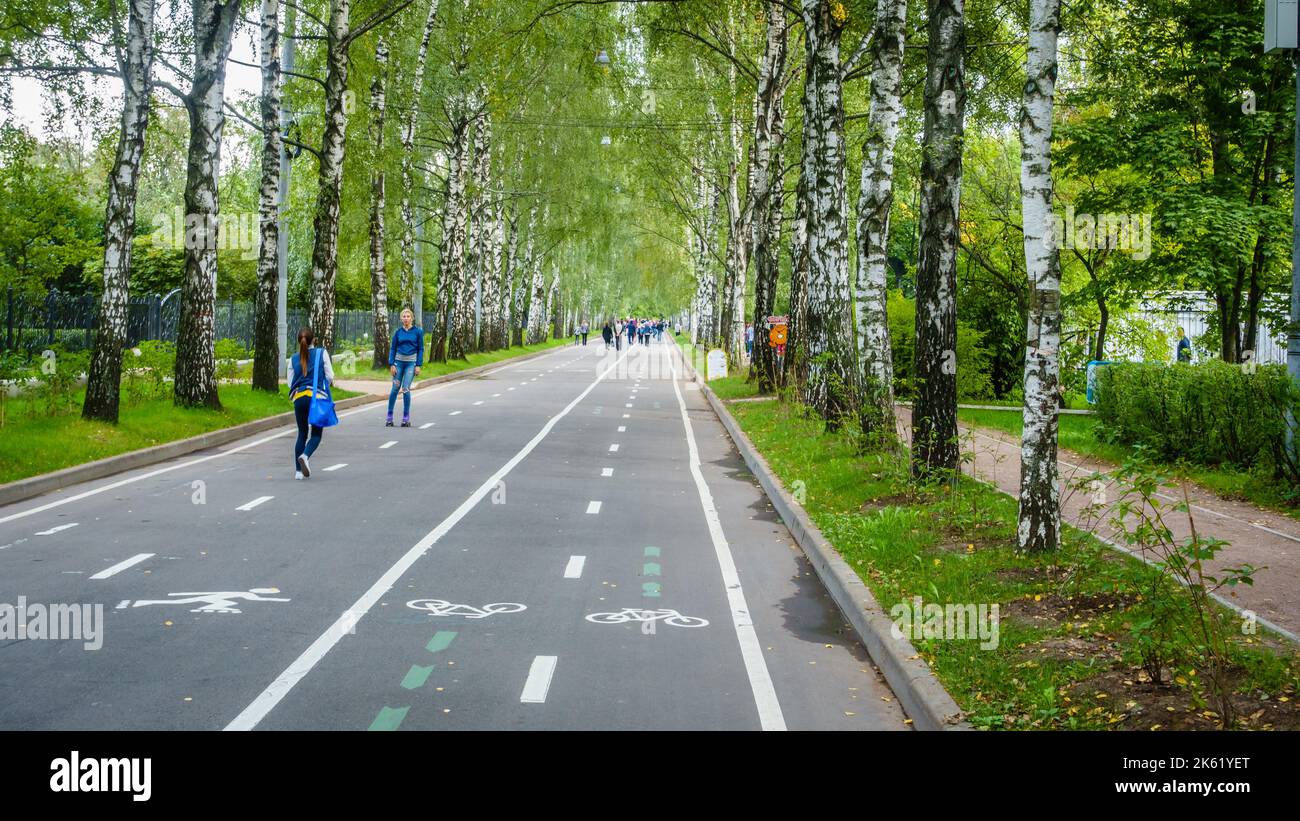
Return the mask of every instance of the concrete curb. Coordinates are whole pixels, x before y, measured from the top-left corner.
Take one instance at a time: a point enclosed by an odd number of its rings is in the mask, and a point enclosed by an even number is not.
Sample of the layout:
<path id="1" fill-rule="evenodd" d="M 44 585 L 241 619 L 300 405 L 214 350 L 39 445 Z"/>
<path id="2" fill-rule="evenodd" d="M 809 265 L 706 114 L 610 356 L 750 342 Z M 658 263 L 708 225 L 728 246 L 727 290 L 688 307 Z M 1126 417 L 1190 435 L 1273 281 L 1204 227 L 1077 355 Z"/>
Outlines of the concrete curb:
<path id="1" fill-rule="evenodd" d="M 961 710 L 906 638 L 896 639 L 891 635 L 894 625 L 866 585 L 825 538 L 803 509 L 790 495 L 722 402 L 703 380 L 684 354 L 682 359 L 734 443 L 800 547 L 813 565 L 821 581 L 856 632 L 918 730 L 971 730 L 971 726 L 963 720 Z"/>
<path id="2" fill-rule="evenodd" d="M 197 451 L 215 447 L 266 431 L 295 424 L 293 412 L 287 412 L 187 438 L 86 463 L 0 485 L 0 507 L 74 485 L 103 478 L 126 471 L 154 464 Z M 412 391 L 441 383 L 472 377 L 493 369 L 523 362 L 552 353 L 565 346 L 558 346 L 422 380 L 413 384 Z M 341 410 L 386 400 L 386 396 L 370 394 L 337 401 L 335 407 Z"/>

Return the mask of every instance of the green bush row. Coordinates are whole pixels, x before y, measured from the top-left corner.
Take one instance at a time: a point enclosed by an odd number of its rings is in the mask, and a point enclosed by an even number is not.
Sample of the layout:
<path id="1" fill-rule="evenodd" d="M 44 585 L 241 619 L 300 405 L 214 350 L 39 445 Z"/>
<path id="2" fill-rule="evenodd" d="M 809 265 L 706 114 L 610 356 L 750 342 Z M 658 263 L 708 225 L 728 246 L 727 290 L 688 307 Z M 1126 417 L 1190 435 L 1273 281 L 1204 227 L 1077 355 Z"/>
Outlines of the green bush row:
<path id="1" fill-rule="evenodd" d="M 1277 461 L 1285 441 L 1287 408 L 1296 402 L 1297 394 L 1283 365 L 1258 365 L 1252 372 L 1241 366 L 1213 360 L 1198 364 L 1120 363 L 1103 367 L 1098 374 L 1097 413 L 1106 439 L 1147 447 L 1164 460 L 1249 468 L 1267 460 Z"/>

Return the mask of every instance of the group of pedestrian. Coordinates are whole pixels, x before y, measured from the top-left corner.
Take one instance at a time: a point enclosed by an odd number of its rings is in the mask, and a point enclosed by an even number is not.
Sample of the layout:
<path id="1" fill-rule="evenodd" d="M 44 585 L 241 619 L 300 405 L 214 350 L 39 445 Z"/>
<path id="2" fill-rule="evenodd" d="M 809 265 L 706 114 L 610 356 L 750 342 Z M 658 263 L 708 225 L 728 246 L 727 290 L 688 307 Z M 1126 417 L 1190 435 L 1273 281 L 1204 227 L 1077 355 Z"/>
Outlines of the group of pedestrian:
<path id="1" fill-rule="evenodd" d="M 311 477 L 310 459 L 320 445 L 325 425 L 313 423 L 312 407 L 315 402 L 331 402 L 330 389 L 336 379 L 328 351 L 322 347 L 315 347 L 314 331 L 304 327 L 297 335 L 298 353 L 292 360 L 289 384 L 289 394 L 294 410 L 298 433 L 294 448 L 295 480 Z M 400 312 L 400 326 L 391 336 L 388 357 L 392 385 L 388 401 L 385 426 L 394 426 L 393 416 L 397 397 L 401 394 L 403 401 L 402 427 L 410 427 L 411 391 L 413 381 L 423 365 L 424 329 L 414 325 L 414 312 L 409 306 Z"/>

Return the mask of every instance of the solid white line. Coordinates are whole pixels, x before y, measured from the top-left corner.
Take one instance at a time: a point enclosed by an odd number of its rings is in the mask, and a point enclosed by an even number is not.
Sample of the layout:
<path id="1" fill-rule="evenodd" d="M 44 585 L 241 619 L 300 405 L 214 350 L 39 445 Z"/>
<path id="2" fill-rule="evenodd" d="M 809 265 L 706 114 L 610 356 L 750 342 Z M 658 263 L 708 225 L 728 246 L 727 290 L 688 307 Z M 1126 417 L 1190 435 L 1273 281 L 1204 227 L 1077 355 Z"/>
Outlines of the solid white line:
<path id="1" fill-rule="evenodd" d="M 433 422 L 429 422 L 421 425 L 419 429 L 423 430 L 428 428 L 434 425 L 434 423 Z"/>
<path id="2" fill-rule="evenodd" d="M 590 394 L 605 377 L 618 366 L 617 359 L 563 409 L 550 419 L 527 444 L 483 483 L 449 515 L 402 556 L 349 608 L 232 721 L 226 726 L 225 730 L 250 730 L 255 728 L 266 716 L 315 666 L 375 605 L 407 572 L 411 566 L 458 523 L 546 438 L 556 425 Z"/>
<path id="3" fill-rule="evenodd" d="M 396 444 L 397 444 L 397 440 L 390 440 L 381 445 L 380 445 L 378 449 L 386 449 L 390 448 Z"/>
<path id="4" fill-rule="evenodd" d="M 544 703 L 546 698 L 557 661 L 557 656 L 536 656 L 532 663 L 520 698 L 521 703 Z"/>
<path id="5" fill-rule="evenodd" d="M 235 509 L 239 511 L 248 511 L 274 498 L 274 496 L 261 496 Z"/>
<path id="6" fill-rule="evenodd" d="M 615 470 L 611 467 L 607 467 L 602 469 L 602 477 L 612 477 Z"/>
<path id="7" fill-rule="evenodd" d="M 61 525 L 42 531 L 36 533 L 33 535 L 41 536 L 52 535 L 61 531 L 76 527 L 80 523 L 70 523 Z"/>
<path id="8" fill-rule="evenodd" d="M 347 466 L 348 463 L 339 463 L 334 465 L 324 468 L 324 472 L 331 472 L 339 470 Z"/>
<path id="9" fill-rule="evenodd" d="M 112 566 L 89 577 L 92 580 L 99 580 L 106 579 L 118 573 L 150 558 L 154 556 L 154 553 L 141 553 Z"/>
<path id="10" fill-rule="evenodd" d="M 675 364 L 670 357 L 669 364 L 673 378 L 673 385 L 685 431 L 689 455 L 689 465 L 698 492 L 721 571 L 723 584 L 731 611 L 733 623 L 759 715 L 760 725 L 764 730 L 785 730 L 786 726 L 783 715 L 750 614 L 732 554 L 728 544 L 712 497 L 701 470 L 700 458 L 687 408 L 678 383 L 678 376 Z"/>
<path id="11" fill-rule="evenodd" d="M 619 444 L 615 443 L 610 445 L 609 452 L 617 452 L 619 449 Z"/>
<path id="12" fill-rule="evenodd" d="M 599 514 L 602 505 L 601 501 L 590 501 L 586 511 L 587 514 Z"/>
<path id="13" fill-rule="evenodd" d="M 569 579 L 577 579 L 581 577 L 585 564 L 585 556 L 580 556 L 576 555 L 570 557 L 564 572 L 564 578 Z"/>

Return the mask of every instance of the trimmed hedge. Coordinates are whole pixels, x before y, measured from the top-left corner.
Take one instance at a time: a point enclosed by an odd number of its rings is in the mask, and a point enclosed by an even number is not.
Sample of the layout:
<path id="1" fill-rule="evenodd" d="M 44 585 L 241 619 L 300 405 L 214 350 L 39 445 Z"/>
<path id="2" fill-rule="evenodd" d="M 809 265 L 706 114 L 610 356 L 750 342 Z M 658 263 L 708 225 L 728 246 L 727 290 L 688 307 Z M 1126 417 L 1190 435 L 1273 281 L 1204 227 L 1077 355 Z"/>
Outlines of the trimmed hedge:
<path id="1" fill-rule="evenodd" d="M 1212 360 L 1200 364 L 1120 363 L 1103 367 L 1098 375 L 1097 413 L 1105 436 L 1111 440 L 1148 447 L 1165 460 L 1250 468 L 1268 459 L 1280 473 L 1283 466 L 1275 464 L 1282 454 L 1286 428 L 1285 415 L 1288 404 L 1298 399 L 1283 365 L 1261 365 L 1249 374 L 1240 366 Z"/>

